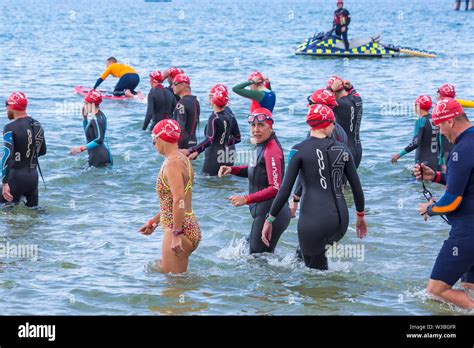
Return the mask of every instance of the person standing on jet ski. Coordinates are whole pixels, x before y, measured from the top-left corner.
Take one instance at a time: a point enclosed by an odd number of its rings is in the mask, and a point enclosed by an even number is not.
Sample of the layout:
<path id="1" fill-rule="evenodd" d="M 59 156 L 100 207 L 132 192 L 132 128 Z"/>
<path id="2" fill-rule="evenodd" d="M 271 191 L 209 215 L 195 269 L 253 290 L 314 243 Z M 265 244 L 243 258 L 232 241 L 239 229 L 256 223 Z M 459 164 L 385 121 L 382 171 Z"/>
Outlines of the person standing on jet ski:
<path id="1" fill-rule="evenodd" d="M 350 14 L 348 10 L 343 8 L 343 0 L 338 0 L 337 5 L 338 9 L 334 12 L 333 25 L 332 31 L 336 30 L 335 31 L 336 36 L 340 37 L 342 36 L 346 50 L 349 50 L 348 31 L 348 27 L 350 23 L 351 19 L 350 18 Z"/>

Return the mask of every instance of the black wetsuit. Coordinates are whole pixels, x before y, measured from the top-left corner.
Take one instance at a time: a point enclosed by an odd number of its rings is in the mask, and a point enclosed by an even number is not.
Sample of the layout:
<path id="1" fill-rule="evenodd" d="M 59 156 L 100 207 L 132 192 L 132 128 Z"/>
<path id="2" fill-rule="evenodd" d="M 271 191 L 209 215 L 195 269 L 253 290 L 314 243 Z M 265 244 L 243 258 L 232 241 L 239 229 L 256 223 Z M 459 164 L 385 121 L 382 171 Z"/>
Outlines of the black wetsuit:
<path id="1" fill-rule="evenodd" d="M 179 95 L 174 94 L 174 92 L 172 87 L 171 85 L 166 87 L 164 87 L 168 90 L 174 95 L 176 101 L 177 103 L 180 99 Z"/>
<path id="2" fill-rule="evenodd" d="M 340 125 L 336 123 L 333 131 L 331 135 L 331 138 L 336 141 L 340 142 L 348 146 L 348 138 L 347 134 L 344 130 Z M 295 185 L 294 194 L 299 197 L 303 196 L 302 195 L 302 189 L 301 178 L 299 175 Z M 311 136 L 309 131 L 307 138 L 308 138 L 312 137 Z M 344 178 L 343 182 L 346 183 L 346 181 Z"/>
<path id="3" fill-rule="evenodd" d="M 2 162 L 2 184 L 8 183 L 10 188 L 10 192 L 13 197 L 14 203 L 19 202 L 23 195 L 26 199 L 26 206 L 31 207 L 38 206 L 38 157 L 46 154 L 46 144 L 44 136 L 44 130 L 39 122 L 28 116 L 28 117 L 17 119 L 6 125 L 3 132 L 4 144 L 4 150 Z M 4 197 L 0 194 L 0 203 L 7 203 Z"/>
<path id="4" fill-rule="evenodd" d="M 298 235 L 299 243 L 305 264 L 310 268 L 327 269 L 326 246 L 340 240 L 347 231 L 349 219 L 348 210 L 342 190 L 342 177 L 346 176 L 352 189 L 356 210 L 360 212 L 364 211 L 364 196 L 353 158 L 347 146 L 330 138 L 319 139 L 315 137 L 311 137 L 294 146 L 290 154 L 290 162 L 282 186 L 275 199 L 270 211 L 271 216 L 276 216 L 286 204 L 298 174 L 302 177 L 303 193 L 301 199 L 300 215 L 298 223 Z"/>
<path id="5" fill-rule="evenodd" d="M 146 130 L 151 121 L 150 129 L 153 129 L 155 125 L 159 122 L 164 119 L 170 118 L 173 112 L 177 102 L 172 92 L 162 86 L 158 86 L 155 88 L 151 88 L 150 92 L 148 95 L 148 102 L 146 115 L 142 129 Z"/>
<path id="6" fill-rule="evenodd" d="M 196 129 L 199 123 L 200 107 L 199 103 L 196 97 L 192 95 L 186 95 L 178 101 L 174 110 L 173 115 L 173 119 L 177 121 L 181 128 L 181 137 L 179 143 L 179 149 L 187 149 L 197 144 Z"/>
<path id="7" fill-rule="evenodd" d="M 423 163 L 434 170 L 437 171 L 441 170 L 441 166 L 442 162 L 440 150 L 440 128 L 434 125 L 430 113 L 416 120 L 413 139 L 407 147 L 399 153 L 400 157 L 401 157 L 416 149 L 415 158 L 415 163 Z"/>
<path id="8" fill-rule="evenodd" d="M 226 107 L 223 111 L 217 113 L 213 112 L 209 118 L 204 132 L 205 138 L 202 142 L 190 149 L 191 152 L 201 152 L 205 151 L 205 158 L 203 166 L 203 173 L 207 175 L 214 176 L 218 174 L 219 169 L 221 165 L 229 166 L 233 166 L 234 163 L 232 159 L 234 157 L 231 151 L 236 147 L 230 148 L 241 141 L 240 131 L 234 115 L 230 108 Z"/>
<path id="9" fill-rule="evenodd" d="M 357 168 L 359 167 L 362 157 L 362 148 L 359 134 L 362 118 L 362 106 L 357 106 L 358 102 L 353 93 L 339 99 L 337 99 L 338 105 L 333 109 L 337 123 L 343 127 L 348 137 L 348 146 L 354 158 L 356 167 Z"/>
<path id="10" fill-rule="evenodd" d="M 249 238 L 250 253 L 273 252 L 280 237 L 289 225 L 290 219 L 290 211 L 287 202 L 282 203 L 278 214 L 273 224 L 272 238 L 270 243 L 270 247 L 265 246 L 261 239 L 261 234 L 265 220 L 275 197 L 280 187 L 284 173 L 284 164 L 283 151 L 279 142 L 274 133 L 265 143 L 257 144 L 255 156 L 256 161 L 254 166 L 246 166 L 232 167 L 232 175 L 249 178 L 249 194 L 246 196 L 253 221 L 251 232 Z"/>
<path id="11" fill-rule="evenodd" d="M 86 148 L 88 150 L 89 158 L 89 166 L 102 167 L 112 163 L 112 157 L 106 142 L 107 120 L 105 115 L 100 111 L 94 116 L 90 122 L 86 120 L 83 121 L 83 125 L 87 142 L 88 142 Z"/>

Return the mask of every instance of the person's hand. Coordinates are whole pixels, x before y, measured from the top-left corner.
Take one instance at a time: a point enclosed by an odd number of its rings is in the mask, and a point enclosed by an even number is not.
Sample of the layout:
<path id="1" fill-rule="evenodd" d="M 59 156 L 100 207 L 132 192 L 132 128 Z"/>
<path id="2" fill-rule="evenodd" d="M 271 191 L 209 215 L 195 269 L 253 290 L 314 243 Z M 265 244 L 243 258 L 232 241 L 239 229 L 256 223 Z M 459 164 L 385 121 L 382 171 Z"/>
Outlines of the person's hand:
<path id="1" fill-rule="evenodd" d="M 261 78 L 256 78 L 251 81 L 255 84 L 258 84 L 263 82 L 265 81 Z"/>
<path id="2" fill-rule="evenodd" d="M 346 31 L 346 27 L 344 25 L 341 29 L 342 32 L 345 32 Z"/>
<path id="3" fill-rule="evenodd" d="M 358 238 L 362 239 L 367 236 L 368 230 L 368 226 L 366 221 L 364 217 L 363 216 L 361 217 L 357 216 L 356 219 L 356 234 Z"/>
<path id="4" fill-rule="evenodd" d="M 194 152 L 188 155 L 188 157 L 190 160 L 194 160 L 199 156 L 199 152 L 195 151 L 197 152 Z"/>
<path id="5" fill-rule="evenodd" d="M 153 233 L 156 228 L 156 225 L 155 227 L 149 224 L 149 223 L 145 223 L 139 230 L 139 232 L 144 235 L 151 235 Z"/>
<path id="6" fill-rule="evenodd" d="M 11 195 L 10 188 L 8 183 L 4 183 L 2 189 L 2 194 L 6 201 L 11 202 L 13 201 L 13 196 Z"/>
<path id="7" fill-rule="evenodd" d="M 262 234 L 261 238 L 263 243 L 268 247 L 270 247 L 270 243 L 272 236 L 272 225 L 270 222 L 266 221 L 265 222 L 262 230 Z"/>
<path id="8" fill-rule="evenodd" d="M 87 120 L 88 113 L 86 109 L 85 104 L 82 108 L 82 115 L 84 120 Z"/>
<path id="9" fill-rule="evenodd" d="M 436 174 L 434 170 L 422 163 L 420 164 L 416 164 L 413 170 L 413 172 L 417 180 L 432 181 L 434 180 Z"/>
<path id="10" fill-rule="evenodd" d="M 353 86 L 352 85 L 350 81 L 348 80 L 343 80 L 343 84 L 345 89 L 348 90 L 352 89 Z"/>
<path id="11" fill-rule="evenodd" d="M 423 216 L 424 217 L 424 221 L 427 221 L 428 217 L 427 210 L 428 207 L 434 204 L 434 200 L 432 197 L 429 202 L 425 203 L 420 203 L 419 206 L 418 210 L 419 214 Z"/>
<path id="12" fill-rule="evenodd" d="M 391 162 L 392 164 L 396 164 L 397 162 L 400 158 L 401 157 L 400 154 L 397 153 L 397 154 L 392 155 Z"/>
<path id="13" fill-rule="evenodd" d="M 335 91 L 339 91 L 343 86 L 343 82 L 341 80 L 337 79 L 333 82 L 333 83 L 331 87 L 331 88 L 333 92 Z"/>
<path id="14" fill-rule="evenodd" d="M 190 150 L 186 149 L 179 149 L 179 150 L 183 155 L 188 156 L 190 155 Z"/>
<path id="15" fill-rule="evenodd" d="M 232 196 L 228 198 L 230 199 L 229 200 L 233 206 L 238 207 L 245 205 L 247 202 L 246 197 L 244 196 Z"/>
<path id="16" fill-rule="evenodd" d="M 218 174 L 219 177 L 223 177 L 230 174 L 231 172 L 231 167 L 229 166 L 220 166 L 220 168 Z"/>
<path id="17" fill-rule="evenodd" d="M 176 256 L 180 256 L 184 251 L 183 247 L 182 246 L 182 235 L 179 235 L 177 236 L 173 234 L 172 239 L 171 248 L 174 253 Z"/>
<path id="18" fill-rule="evenodd" d="M 72 149 L 71 147 L 70 154 L 72 155 L 76 155 L 82 152 L 82 147 L 73 147 Z"/>

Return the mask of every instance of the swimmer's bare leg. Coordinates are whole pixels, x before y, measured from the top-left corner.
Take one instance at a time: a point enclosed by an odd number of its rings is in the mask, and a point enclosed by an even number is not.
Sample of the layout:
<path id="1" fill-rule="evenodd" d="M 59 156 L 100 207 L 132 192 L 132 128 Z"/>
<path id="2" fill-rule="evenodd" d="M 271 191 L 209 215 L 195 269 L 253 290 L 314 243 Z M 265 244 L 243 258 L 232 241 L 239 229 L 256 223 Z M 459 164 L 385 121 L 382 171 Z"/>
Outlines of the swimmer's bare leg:
<path id="1" fill-rule="evenodd" d="M 450 303 L 462 308 L 470 309 L 474 309 L 474 300 L 472 300 L 464 290 L 456 290 L 452 289 L 452 286 L 442 281 L 430 279 L 427 286 L 427 292 L 435 298 L 435 299 Z"/>

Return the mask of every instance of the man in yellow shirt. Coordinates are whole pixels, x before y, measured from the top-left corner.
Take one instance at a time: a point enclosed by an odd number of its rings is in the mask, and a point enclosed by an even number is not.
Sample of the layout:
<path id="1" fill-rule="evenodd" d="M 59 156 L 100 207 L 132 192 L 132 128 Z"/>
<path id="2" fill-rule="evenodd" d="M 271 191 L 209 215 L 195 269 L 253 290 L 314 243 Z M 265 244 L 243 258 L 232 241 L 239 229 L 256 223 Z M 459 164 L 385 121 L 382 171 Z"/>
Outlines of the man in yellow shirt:
<path id="1" fill-rule="evenodd" d="M 107 68 L 101 76 L 94 85 L 93 89 L 97 89 L 97 88 L 110 74 L 115 77 L 120 78 L 114 89 L 113 95 L 117 96 L 123 96 L 132 97 L 138 93 L 134 90 L 138 85 L 140 81 L 139 75 L 137 73 L 133 68 L 124 64 L 118 63 L 116 57 L 111 57 L 106 60 Z"/>

